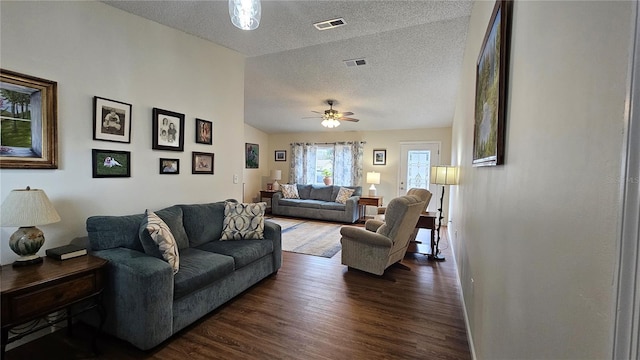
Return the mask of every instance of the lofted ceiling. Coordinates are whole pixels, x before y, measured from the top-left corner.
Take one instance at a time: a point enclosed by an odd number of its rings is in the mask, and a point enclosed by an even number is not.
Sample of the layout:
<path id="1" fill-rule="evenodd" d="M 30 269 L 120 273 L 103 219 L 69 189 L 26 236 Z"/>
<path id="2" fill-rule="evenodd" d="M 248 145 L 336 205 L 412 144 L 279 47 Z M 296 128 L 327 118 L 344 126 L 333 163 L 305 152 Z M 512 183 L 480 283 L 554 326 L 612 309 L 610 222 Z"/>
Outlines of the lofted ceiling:
<path id="1" fill-rule="evenodd" d="M 334 1 L 278 1 L 262 0 L 262 17 L 258 30 L 242 31 L 232 25 L 229 18 L 227 1 L 102 1 L 114 7 L 202 38 L 236 51 L 246 56 L 245 88 L 245 123 L 268 133 L 330 131 L 368 131 L 451 126 L 460 81 L 461 67 L 472 0 L 454 0 L 444 1 L 422 0 L 409 1 L 399 0 L 375 1 L 352 0 Z M 328 109 L 327 99 L 335 99 L 334 108 L 340 111 L 352 111 L 358 123 L 344 122 L 336 129 L 326 129 L 320 125 L 321 119 L 306 118 Z M 316 29 L 312 23 L 343 17 L 347 25 L 322 31 Z M 365 66 L 347 67 L 343 60 L 366 59 Z"/>

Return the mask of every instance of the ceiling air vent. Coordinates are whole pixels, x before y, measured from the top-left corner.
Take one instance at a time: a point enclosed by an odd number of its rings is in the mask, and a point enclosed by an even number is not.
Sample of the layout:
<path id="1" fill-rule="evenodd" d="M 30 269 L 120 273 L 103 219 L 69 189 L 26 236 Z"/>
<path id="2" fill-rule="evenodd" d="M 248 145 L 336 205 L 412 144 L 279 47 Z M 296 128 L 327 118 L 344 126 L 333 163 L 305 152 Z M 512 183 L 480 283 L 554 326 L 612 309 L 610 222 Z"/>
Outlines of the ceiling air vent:
<path id="1" fill-rule="evenodd" d="M 346 24 L 345 20 L 342 18 L 338 18 L 336 19 L 328 20 L 312 24 L 319 30 L 322 30 L 331 29 L 342 26 Z"/>
<path id="2" fill-rule="evenodd" d="M 363 57 L 362 59 L 357 59 L 345 60 L 343 61 L 347 67 L 363 66 L 366 65 L 366 61 Z"/>

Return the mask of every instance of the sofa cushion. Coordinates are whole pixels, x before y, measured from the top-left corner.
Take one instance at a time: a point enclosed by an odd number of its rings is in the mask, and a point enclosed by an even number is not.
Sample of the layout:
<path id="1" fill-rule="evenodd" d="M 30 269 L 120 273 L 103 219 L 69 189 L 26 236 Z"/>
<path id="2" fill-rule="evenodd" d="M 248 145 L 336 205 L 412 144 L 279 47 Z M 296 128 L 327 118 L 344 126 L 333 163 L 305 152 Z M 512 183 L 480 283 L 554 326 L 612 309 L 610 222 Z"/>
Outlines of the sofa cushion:
<path id="1" fill-rule="evenodd" d="M 225 206 L 222 235 L 221 240 L 264 239 L 264 215 L 266 208 L 266 202 L 254 203 L 244 203 L 226 202 Z"/>
<path id="2" fill-rule="evenodd" d="M 362 194 L 362 187 L 360 186 L 341 186 L 344 188 L 351 189 L 355 190 L 351 196 L 361 196 Z M 337 199 L 338 191 L 339 193 L 341 187 L 339 186 L 334 186 L 334 188 L 332 194 L 332 200 L 330 201 L 334 201 Z"/>
<path id="3" fill-rule="evenodd" d="M 121 247 L 127 248 L 143 252 L 144 251 L 138 235 L 140 224 L 144 217 L 144 213 L 135 215 L 119 216 L 95 216 L 89 217 L 86 221 L 86 227 L 90 244 L 91 250 L 95 251 Z"/>
<path id="4" fill-rule="evenodd" d="M 283 198 L 290 199 L 295 199 L 299 198 L 299 196 L 296 184 L 282 184 L 280 188 L 282 192 Z"/>
<path id="5" fill-rule="evenodd" d="M 345 209 L 346 205 L 335 202 L 324 202 L 320 204 L 319 203 L 320 207 L 319 208 L 323 210 L 330 210 L 345 211 Z"/>
<path id="6" fill-rule="evenodd" d="M 310 197 L 308 198 L 315 200 L 327 201 L 331 202 L 334 201 L 335 197 L 332 198 L 332 194 L 334 186 L 323 186 L 313 185 L 310 192 Z"/>
<path id="7" fill-rule="evenodd" d="M 320 209 L 322 205 L 322 204 L 327 203 L 326 202 L 318 200 L 314 200 L 294 199 L 282 199 L 279 201 L 279 205 L 283 206 L 287 206 L 307 208 L 311 208 Z"/>
<path id="8" fill-rule="evenodd" d="M 340 204 L 346 204 L 346 200 L 351 197 L 355 190 L 353 189 L 346 188 L 342 187 L 340 187 L 339 191 L 335 200 L 335 202 L 339 203 Z"/>
<path id="9" fill-rule="evenodd" d="M 161 218 L 169 227 L 175 239 L 179 249 L 183 249 L 189 247 L 189 242 L 183 223 L 183 214 L 182 209 L 178 206 L 175 205 L 170 207 L 155 211 L 155 214 Z"/>
<path id="10" fill-rule="evenodd" d="M 188 237 L 190 246 L 195 247 L 208 242 L 220 239 L 222 231 L 224 215 L 225 202 L 215 202 L 217 203 L 184 205 L 178 205 L 182 208 L 183 214 L 183 221 L 185 230 Z"/>
<path id="11" fill-rule="evenodd" d="M 180 251 L 181 260 L 180 271 L 174 276 L 174 300 L 180 298 L 204 287 L 226 276 L 234 271 L 234 259 L 229 256 L 193 248 L 188 248 Z"/>
<path id="12" fill-rule="evenodd" d="M 312 187 L 312 185 L 307 185 L 297 184 L 297 188 L 300 200 L 301 199 L 309 199 Z"/>
<path id="13" fill-rule="evenodd" d="M 165 260 L 171 265 L 174 275 L 179 271 L 179 255 L 176 241 L 171 231 L 165 222 L 153 212 L 145 211 L 145 216 L 140 224 L 139 233 L 140 240 L 146 254 Z"/>
<path id="14" fill-rule="evenodd" d="M 238 240 L 236 241 L 213 241 L 202 245 L 197 248 L 198 249 L 225 255 L 233 257 L 236 269 L 243 267 L 264 256 L 273 252 L 273 241 L 249 240 Z"/>

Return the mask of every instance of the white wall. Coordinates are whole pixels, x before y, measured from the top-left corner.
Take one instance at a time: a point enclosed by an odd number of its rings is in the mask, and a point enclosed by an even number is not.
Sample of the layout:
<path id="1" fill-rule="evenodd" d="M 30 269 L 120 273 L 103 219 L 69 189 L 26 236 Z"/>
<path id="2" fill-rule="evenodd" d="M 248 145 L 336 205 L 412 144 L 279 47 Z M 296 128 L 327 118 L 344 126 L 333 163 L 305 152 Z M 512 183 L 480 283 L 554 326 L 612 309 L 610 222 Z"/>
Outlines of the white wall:
<path id="1" fill-rule="evenodd" d="M 147 208 L 154 210 L 178 203 L 194 203 L 209 202 L 242 197 L 244 89 L 244 58 L 237 53 L 203 40 L 93 1 L 71 2 L 0 2 L 1 18 L 0 39 L 2 68 L 58 82 L 59 170 L 0 170 L 0 197 L 4 200 L 10 190 L 27 186 L 44 189 L 60 214 L 62 222 L 41 227 L 47 239 L 43 249 L 68 243 L 72 238 L 86 235 L 85 220 L 90 215 L 115 215 L 141 213 Z M 132 104 L 132 143 L 128 144 L 92 140 L 92 101 L 94 95 Z M 185 114 L 185 152 L 151 150 L 151 113 L 153 106 Z M 130 150 L 132 158 L 131 178 L 92 179 L 91 149 Z M 215 152 L 215 175 L 191 175 L 191 151 Z M 195 144 L 195 117 L 214 121 L 214 146 Z M 158 175 L 159 157 L 180 158 L 180 176 Z M 1 228 L 0 259 L 2 264 L 11 263 L 17 256 L 8 248 L 8 238 L 15 228 Z M 239 184 L 233 184 L 233 173 L 239 176 Z"/>
<path id="2" fill-rule="evenodd" d="M 511 61 L 508 99 L 505 166 L 486 168 L 472 168 L 473 113 L 475 82 L 475 65 L 494 2 L 476 1 L 473 8 L 465 54 L 462 84 L 452 131 L 452 161 L 462 166 L 459 186 L 452 188 L 452 233 L 475 353 L 478 359 L 605 359 L 611 357 L 615 272 L 620 203 L 620 176 L 632 10 L 632 2 L 550 1 L 515 1 L 514 9 Z"/>

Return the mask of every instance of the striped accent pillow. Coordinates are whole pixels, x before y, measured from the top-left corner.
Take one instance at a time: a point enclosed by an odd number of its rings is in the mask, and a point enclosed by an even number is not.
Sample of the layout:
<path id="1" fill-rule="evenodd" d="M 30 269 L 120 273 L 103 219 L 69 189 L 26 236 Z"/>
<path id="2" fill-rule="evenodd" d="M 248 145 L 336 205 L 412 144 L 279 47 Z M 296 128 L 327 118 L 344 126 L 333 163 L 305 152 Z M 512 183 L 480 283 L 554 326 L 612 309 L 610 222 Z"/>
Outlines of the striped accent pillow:
<path id="1" fill-rule="evenodd" d="M 220 240 L 264 239 L 264 214 L 266 207 L 266 202 L 254 203 L 244 203 L 226 202 L 225 206 L 222 235 Z"/>
<path id="2" fill-rule="evenodd" d="M 174 275 L 179 271 L 179 256 L 177 243 L 168 226 L 162 219 L 153 212 L 147 210 L 145 219 L 142 224 L 144 228 L 157 247 L 162 258 L 171 265 Z"/>
<path id="3" fill-rule="evenodd" d="M 285 199 L 296 199 L 300 198 L 296 184 L 281 184 L 280 186 L 282 194 Z"/>

